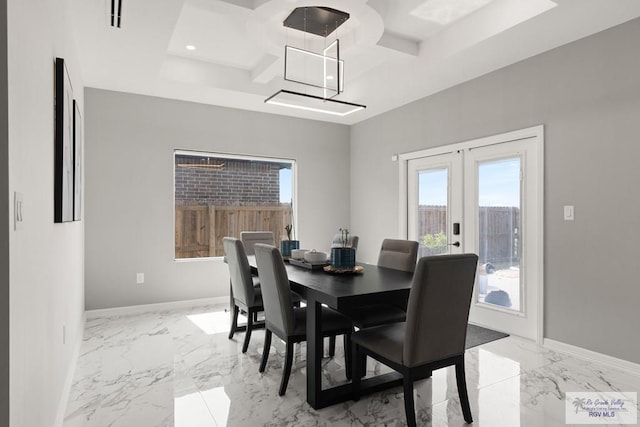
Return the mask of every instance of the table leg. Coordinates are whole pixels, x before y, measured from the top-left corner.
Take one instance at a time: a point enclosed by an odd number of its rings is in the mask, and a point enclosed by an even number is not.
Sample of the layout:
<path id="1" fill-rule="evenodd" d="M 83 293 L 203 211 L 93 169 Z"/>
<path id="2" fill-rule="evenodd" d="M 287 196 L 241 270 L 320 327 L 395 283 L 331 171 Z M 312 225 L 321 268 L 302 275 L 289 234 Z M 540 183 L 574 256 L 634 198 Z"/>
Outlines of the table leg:
<path id="1" fill-rule="evenodd" d="M 338 403 L 353 399 L 353 391 L 351 383 L 344 384 L 322 390 L 322 370 L 323 340 L 321 328 L 322 315 L 321 304 L 309 293 L 307 299 L 307 401 L 312 408 L 319 409 Z M 397 371 L 361 380 L 361 396 L 373 393 L 404 384 L 402 376 Z M 420 373 L 420 379 L 430 376 L 430 372 Z"/>
<path id="2" fill-rule="evenodd" d="M 322 367 L 321 358 L 322 360 L 323 339 L 321 329 L 321 319 L 322 315 L 321 304 L 311 297 L 307 299 L 307 401 L 312 407 L 316 408 L 321 407 L 322 380 L 321 371 Z"/>

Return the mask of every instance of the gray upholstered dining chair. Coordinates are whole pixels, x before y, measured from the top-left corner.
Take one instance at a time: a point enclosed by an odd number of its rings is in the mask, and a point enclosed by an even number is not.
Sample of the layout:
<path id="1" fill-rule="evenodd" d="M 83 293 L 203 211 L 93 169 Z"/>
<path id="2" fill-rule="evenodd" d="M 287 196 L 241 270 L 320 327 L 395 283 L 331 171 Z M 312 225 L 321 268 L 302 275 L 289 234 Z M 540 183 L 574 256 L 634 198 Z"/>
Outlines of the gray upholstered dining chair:
<path id="1" fill-rule="evenodd" d="M 275 246 L 275 242 L 274 233 L 270 231 L 244 231 L 240 233 L 240 239 L 244 244 L 247 255 L 254 255 L 254 245 L 257 243 L 261 243 Z"/>
<path id="2" fill-rule="evenodd" d="M 262 327 L 263 323 L 256 323 L 258 313 L 264 311 L 261 290 L 257 279 L 252 276 L 250 267 L 244 245 L 241 240 L 230 237 L 224 237 L 223 243 L 230 275 L 234 306 L 233 307 L 233 317 L 228 338 L 232 339 L 235 332 L 239 329 L 237 324 L 238 316 L 241 309 L 246 314 L 247 318 L 246 332 L 242 349 L 243 354 L 247 351 L 252 331 L 256 327 Z M 297 294 L 293 294 L 293 305 L 300 305 L 301 298 Z"/>
<path id="3" fill-rule="evenodd" d="M 226 236 L 223 240 L 223 245 L 229 270 L 234 303 L 233 312 L 233 317 L 228 338 L 232 339 L 235 332 L 238 328 L 237 323 L 238 315 L 241 308 L 247 315 L 247 321 L 246 332 L 242 350 L 243 354 L 247 351 L 255 319 L 258 312 L 264 311 L 262 300 L 261 289 L 253 280 L 244 245 L 241 240 Z"/>
<path id="4" fill-rule="evenodd" d="M 258 243 L 276 246 L 274 235 L 274 233 L 270 231 L 244 231 L 240 233 L 240 240 L 242 240 L 247 255 L 255 255 L 254 249 L 254 245 Z M 294 306 L 299 306 L 302 299 L 299 295 L 294 293 L 293 297 L 294 301 Z M 258 277 L 254 277 L 254 284 L 259 285 Z M 252 273 L 256 276 L 258 274 Z"/>
<path id="5" fill-rule="evenodd" d="M 279 391 L 280 396 L 285 394 L 292 367 L 293 357 L 293 344 L 306 341 L 306 308 L 293 308 L 291 299 L 292 293 L 290 289 L 288 277 L 281 253 L 278 249 L 273 246 L 261 244 L 255 244 L 255 252 L 265 311 L 265 337 L 263 353 L 259 371 L 264 372 L 268 358 L 273 334 L 285 341 L 286 345 L 285 363 Z M 348 319 L 335 311 L 322 306 L 322 337 L 344 334 L 345 338 L 345 367 L 347 378 L 350 378 L 351 362 L 350 358 L 352 325 Z"/>
<path id="6" fill-rule="evenodd" d="M 344 314 L 351 319 L 354 325 L 359 329 L 376 326 L 397 322 L 403 322 L 406 318 L 406 301 L 392 301 L 384 303 L 372 304 L 344 311 Z M 413 272 L 416 265 L 418 249 L 418 242 L 409 240 L 389 239 L 384 239 L 381 246 L 378 259 L 378 266 L 402 271 Z M 362 365 L 363 367 L 363 374 L 366 373 L 366 357 L 363 357 Z M 330 351 L 334 344 L 330 340 Z"/>
<path id="7" fill-rule="evenodd" d="M 369 355 L 395 370 L 403 375 L 405 409 L 408 426 L 416 426 L 413 390 L 414 378 L 439 368 L 455 365 L 458 392 L 464 418 L 467 423 L 471 423 L 472 419 L 465 379 L 464 356 L 467 325 L 478 260 L 478 256 L 474 254 L 456 254 L 421 258 L 416 268 L 411 287 L 407 311 L 406 322 L 402 322 L 362 329 L 352 335 L 353 387 L 355 400 L 359 400 L 362 355 Z"/>
<path id="8" fill-rule="evenodd" d="M 411 272 L 414 272 L 416 265 L 418 250 L 418 242 L 409 240 L 391 239 L 384 239 L 380 250 L 377 265 L 383 267 Z"/>
<path id="9" fill-rule="evenodd" d="M 403 302 L 399 301 L 396 305 L 389 303 L 379 304 L 375 304 L 359 307 L 344 313 L 353 321 L 355 327 L 363 328 L 404 321 L 406 316 L 405 308 Z M 418 249 L 418 242 L 408 240 L 384 239 L 380 251 L 378 261 L 378 266 L 402 271 L 413 272 L 415 268 Z"/>

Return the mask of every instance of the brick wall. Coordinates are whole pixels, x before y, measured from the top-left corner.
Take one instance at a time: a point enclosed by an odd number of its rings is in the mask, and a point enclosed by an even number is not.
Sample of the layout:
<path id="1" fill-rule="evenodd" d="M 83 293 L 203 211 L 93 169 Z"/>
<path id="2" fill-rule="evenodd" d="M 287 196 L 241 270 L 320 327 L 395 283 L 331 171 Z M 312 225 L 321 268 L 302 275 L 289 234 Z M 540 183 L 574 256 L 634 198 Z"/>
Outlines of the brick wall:
<path id="1" fill-rule="evenodd" d="M 175 155 L 175 199 L 178 204 L 253 205 L 279 205 L 279 171 L 283 165 L 277 163 L 217 158 L 204 158 L 200 156 L 193 156 Z"/>

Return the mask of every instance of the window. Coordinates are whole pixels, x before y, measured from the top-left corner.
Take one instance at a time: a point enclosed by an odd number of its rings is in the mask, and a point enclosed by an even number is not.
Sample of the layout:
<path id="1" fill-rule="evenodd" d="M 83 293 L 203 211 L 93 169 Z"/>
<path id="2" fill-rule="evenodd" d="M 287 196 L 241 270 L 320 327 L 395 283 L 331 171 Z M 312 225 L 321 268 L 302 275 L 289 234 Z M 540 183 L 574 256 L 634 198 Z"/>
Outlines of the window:
<path id="1" fill-rule="evenodd" d="M 286 237 L 285 225 L 293 224 L 293 184 L 295 173 L 295 161 L 289 160 L 182 151 L 174 151 L 175 239 L 175 259 L 224 256 L 222 241 L 225 236 L 240 237 L 241 231 L 273 231 L 277 243 Z"/>

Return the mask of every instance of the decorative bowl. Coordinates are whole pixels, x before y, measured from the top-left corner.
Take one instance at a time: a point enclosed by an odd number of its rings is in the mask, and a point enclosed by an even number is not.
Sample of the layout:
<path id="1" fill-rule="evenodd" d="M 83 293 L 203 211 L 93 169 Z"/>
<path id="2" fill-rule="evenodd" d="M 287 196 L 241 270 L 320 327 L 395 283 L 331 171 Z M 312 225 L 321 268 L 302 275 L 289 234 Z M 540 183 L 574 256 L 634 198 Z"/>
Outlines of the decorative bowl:
<path id="1" fill-rule="evenodd" d="M 306 249 L 292 249 L 291 252 L 291 257 L 295 259 L 304 259 L 305 252 L 306 253 L 310 251 Z"/>
<path id="2" fill-rule="evenodd" d="M 328 254 L 325 252 L 319 252 L 314 249 L 305 253 L 304 256 L 305 261 L 312 263 L 326 262 L 328 258 Z"/>

